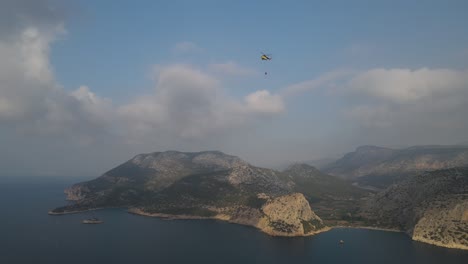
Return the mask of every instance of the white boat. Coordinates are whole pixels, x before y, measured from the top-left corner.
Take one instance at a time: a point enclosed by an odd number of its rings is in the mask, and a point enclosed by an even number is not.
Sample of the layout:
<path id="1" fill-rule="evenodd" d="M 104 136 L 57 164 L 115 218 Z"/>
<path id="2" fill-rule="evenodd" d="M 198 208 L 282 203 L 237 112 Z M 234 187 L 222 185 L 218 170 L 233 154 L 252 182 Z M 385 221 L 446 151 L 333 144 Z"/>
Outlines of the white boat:
<path id="1" fill-rule="evenodd" d="M 84 224 L 99 224 L 103 223 L 103 221 L 98 219 L 99 218 L 91 218 L 89 219 L 85 219 L 81 222 Z"/>

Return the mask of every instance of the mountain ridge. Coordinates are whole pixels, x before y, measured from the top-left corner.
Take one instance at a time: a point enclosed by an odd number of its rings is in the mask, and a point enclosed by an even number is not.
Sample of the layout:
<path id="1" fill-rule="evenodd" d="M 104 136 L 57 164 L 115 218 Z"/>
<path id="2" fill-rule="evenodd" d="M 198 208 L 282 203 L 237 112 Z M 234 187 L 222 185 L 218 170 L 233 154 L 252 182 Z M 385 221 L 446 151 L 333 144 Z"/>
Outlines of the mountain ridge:
<path id="1" fill-rule="evenodd" d="M 234 223 L 253 226 L 266 233 L 275 236 L 303 236 L 316 234 L 337 226 L 364 227 L 405 231 L 412 239 L 441 246 L 463 248 L 465 238 L 458 236 L 459 228 L 465 228 L 465 223 L 468 223 L 467 182 L 463 179 L 468 178 L 468 169 L 461 168 L 462 176 L 453 176 L 450 169 L 409 175 L 381 192 L 366 190 L 353 185 L 349 180 L 327 174 L 310 165 L 298 163 L 290 165 L 283 172 L 254 166 L 235 156 L 228 155 L 218 151 L 188 152 L 169 151 L 140 154 L 106 172 L 96 179 L 75 184 L 65 190 L 70 204 L 51 210 L 49 214 L 63 214 L 112 207 L 124 207 L 136 214 L 174 219 L 217 219 Z M 357 151 L 364 156 L 376 152 L 380 154 L 370 159 L 371 163 L 387 157 L 389 149 L 370 146 L 364 146 Z M 407 153 L 434 150 L 434 146 L 411 148 Z M 448 231 L 435 236 L 433 231 L 446 226 Z M 414 204 L 415 201 L 433 201 L 439 206 L 427 206 L 422 202 Z M 455 187 L 463 189 L 455 189 L 458 196 L 450 196 L 450 190 Z M 442 194 L 438 200 L 432 200 L 435 193 Z M 444 179 L 451 177 L 455 179 L 447 184 Z M 442 190 L 433 186 L 445 186 Z M 438 212 L 443 212 L 443 217 L 438 216 Z M 394 205 L 386 209 L 385 204 Z M 415 199 L 412 194 L 417 194 L 419 198 Z M 454 219 L 462 224 L 455 224 Z M 394 215 L 402 215 L 395 219 Z"/>
<path id="2" fill-rule="evenodd" d="M 168 216 L 190 218 L 212 218 L 254 226 L 268 234 L 282 236 L 295 236 L 310 235 L 328 229 L 312 210 L 309 203 L 303 194 L 294 192 L 294 185 L 289 176 L 277 171 L 253 166 L 237 157 L 217 151 L 189 152 L 168 151 L 140 154 L 111 170 L 94 180 L 76 184 L 66 189 L 67 199 L 73 201 L 72 205 L 56 208 L 50 212 L 56 214 L 80 211 L 104 207 L 127 207 L 134 213 L 152 216 Z M 277 214 L 278 209 L 283 213 Z"/>
<path id="3" fill-rule="evenodd" d="M 385 188 L 409 175 L 414 175 L 426 171 L 448 168 L 453 167 L 468 166 L 468 146 L 450 145 L 422 145 L 399 149 L 395 149 L 373 146 L 363 146 L 359 147 L 353 152 L 345 154 L 342 158 L 327 166 L 323 171 L 329 174 L 357 182 L 362 185 L 368 185 L 379 188 Z"/>

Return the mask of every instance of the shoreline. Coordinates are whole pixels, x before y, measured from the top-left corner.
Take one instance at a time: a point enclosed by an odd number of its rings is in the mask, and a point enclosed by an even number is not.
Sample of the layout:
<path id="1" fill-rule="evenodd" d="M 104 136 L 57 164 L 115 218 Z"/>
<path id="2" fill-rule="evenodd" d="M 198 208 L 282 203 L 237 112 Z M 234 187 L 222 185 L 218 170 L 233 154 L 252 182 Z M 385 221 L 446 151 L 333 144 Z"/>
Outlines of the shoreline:
<path id="1" fill-rule="evenodd" d="M 142 216 L 151 217 L 161 218 L 165 220 L 198 220 L 207 219 L 224 220 L 220 218 L 215 217 L 217 216 L 212 217 L 208 217 L 191 215 L 176 215 L 161 213 L 149 213 L 145 212 L 140 209 L 136 208 L 131 208 L 127 210 L 128 213 Z"/>
<path id="2" fill-rule="evenodd" d="M 82 213 L 90 211 L 94 211 L 99 210 L 108 209 L 123 208 L 127 208 L 125 207 L 101 207 L 99 208 L 95 208 L 83 210 L 75 211 L 58 212 L 54 212 L 51 210 L 48 211 L 48 215 L 58 215 L 75 214 Z"/>
<path id="3" fill-rule="evenodd" d="M 136 208 L 127 208 L 127 213 L 146 217 L 153 217 L 165 220 L 216 220 L 234 224 L 238 224 L 255 228 L 268 235 L 276 237 L 308 237 L 335 229 L 363 229 L 380 231 L 402 233 L 408 236 L 411 240 L 440 247 L 461 250 L 468 250 L 468 247 L 463 245 L 452 245 L 444 244 L 434 241 L 424 239 L 414 238 L 409 235 L 405 232 L 397 229 L 385 228 L 362 226 L 328 226 L 320 230 L 306 234 L 301 235 L 281 236 L 283 235 L 272 234 L 256 226 L 229 220 L 228 216 L 220 214 L 208 217 L 204 216 L 186 215 L 176 215 L 161 213 L 148 213 Z M 49 215 L 61 215 L 83 213 L 89 211 L 117 208 L 126 208 L 124 207 L 104 207 L 102 208 L 96 208 L 78 211 L 70 211 L 58 213 L 55 213 L 51 211 L 48 212 Z"/>
<path id="4" fill-rule="evenodd" d="M 211 217 L 196 216 L 190 215 L 175 215 L 160 213 L 148 213 L 136 208 L 128 209 L 128 213 L 149 217 L 161 218 L 165 220 L 201 220 L 205 219 L 220 220 L 231 223 L 246 225 L 244 224 L 233 221 L 230 221 L 229 219 L 221 217 L 219 215 Z M 322 230 L 317 231 L 317 233 L 313 232 L 303 236 L 308 236 L 324 232 L 329 231 L 333 229 L 364 229 L 381 231 L 392 232 L 405 233 L 404 231 L 396 229 L 384 228 L 375 227 L 359 226 L 328 226 Z M 251 224 L 246 226 L 252 226 Z"/>
<path id="5" fill-rule="evenodd" d="M 412 238 L 413 241 L 415 241 L 423 243 L 441 247 L 452 249 L 463 250 L 467 250 L 468 252 L 468 246 L 456 244 L 443 244 L 439 242 L 426 239 L 418 237 L 419 238 Z"/>
<path id="6" fill-rule="evenodd" d="M 136 208 L 132 208 L 128 210 L 128 213 L 137 215 L 141 216 L 150 217 L 160 218 L 164 220 L 216 220 L 226 222 L 232 224 L 236 224 L 255 228 L 268 235 L 276 237 L 303 237 L 312 236 L 321 233 L 329 231 L 333 229 L 333 227 L 326 227 L 320 230 L 301 235 L 283 235 L 273 234 L 264 230 L 257 226 L 230 220 L 227 215 L 220 214 L 210 217 L 199 216 L 189 215 L 175 215 L 160 213 L 149 213 L 145 212 L 140 209 Z"/>
<path id="7" fill-rule="evenodd" d="M 401 233 L 405 233 L 404 231 L 396 229 L 386 228 L 373 227 L 365 226 L 345 226 L 339 225 L 341 226 L 333 226 L 330 228 L 335 229 L 363 229 L 380 231 L 393 232 Z"/>

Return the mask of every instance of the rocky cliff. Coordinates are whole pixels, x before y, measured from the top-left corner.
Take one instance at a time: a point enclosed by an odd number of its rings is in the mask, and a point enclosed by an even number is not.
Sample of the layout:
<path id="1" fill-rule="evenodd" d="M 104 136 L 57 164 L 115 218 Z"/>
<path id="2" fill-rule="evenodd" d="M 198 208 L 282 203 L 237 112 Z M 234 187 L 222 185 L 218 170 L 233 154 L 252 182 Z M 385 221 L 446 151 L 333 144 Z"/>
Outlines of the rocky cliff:
<path id="1" fill-rule="evenodd" d="M 446 247 L 468 249 L 468 167 L 433 171 L 414 176 L 392 186 L 368 200 L 361 210 L 364 217 L 369 220 L 369 224 L 381 227 L 395 228 L 405 231 L 415 240 Z"/>
<path id="2" fill-rule="evenodd" d="M 273 199 L 269 199 L 262 207 L 261 210 L 264 214 L 257 225 L 260 229 L 269 234 L 281 236 L 302 236 L 317 233 L 328 229 L 323 223 L 323 221 L 312 211 L 308 202 L 302 194 L 298 193 L 294 193 L 294 194 L 282 196 Z"/>

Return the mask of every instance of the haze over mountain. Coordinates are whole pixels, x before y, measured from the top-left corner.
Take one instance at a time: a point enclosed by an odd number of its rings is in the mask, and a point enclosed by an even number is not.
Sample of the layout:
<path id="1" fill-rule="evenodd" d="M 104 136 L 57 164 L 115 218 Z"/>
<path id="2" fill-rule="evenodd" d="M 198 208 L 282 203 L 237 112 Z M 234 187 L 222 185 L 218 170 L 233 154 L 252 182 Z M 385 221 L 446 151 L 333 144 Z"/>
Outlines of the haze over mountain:
<path id="1" fill-rule="evenodd" d="M 324 171 L 330 174 L 335 175 L 348 180 L 356 181 L 362 185 L 369 185 L 381 188 L 385 187 L 404 178 L 409 175 L 422 172 L 447 168 L 464 166 L 468 166 L 468 146 L 447 146 L 432 145 L 428 146 L 417 146 L 401 149 L 395 149 L 373 146 L 362 146 L 357 148 L 356 151 L 348 153 L 344 157 L 325 167 Z"/>

